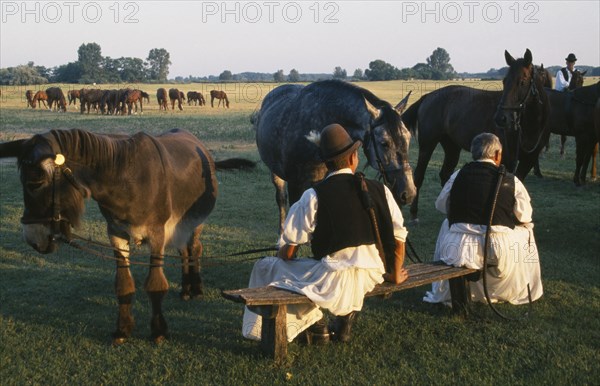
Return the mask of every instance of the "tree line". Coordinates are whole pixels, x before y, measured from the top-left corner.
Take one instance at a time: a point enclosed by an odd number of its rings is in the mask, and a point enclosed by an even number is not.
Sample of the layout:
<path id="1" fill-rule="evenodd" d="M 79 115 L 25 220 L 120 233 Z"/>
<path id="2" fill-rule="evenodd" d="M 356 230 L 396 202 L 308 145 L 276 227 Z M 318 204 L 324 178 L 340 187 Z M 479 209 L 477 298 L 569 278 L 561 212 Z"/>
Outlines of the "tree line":
<path id="1" fill-rule="evenodd" d="M 163 48 L 155 48 L 151 50 L 145 60 L 139 58 L 129 57 L 113 58 L 102 55 L 100 46 L 96 43 L 81 44 L 78 50 L 78 60 L 60 66 L 49 68 L 42 66 L 36 66 L 32 61 L 25 65 L 0 69 L 0 84 L 9 85 L 18 85 L 56 83 L 79 83 L 83 84 L 122 83 L 167 83 L 170 63 L 170 54 Z"/>
<path id="2" fill-rule="evenodd" d="M 171 63 L 169 52 L 163 48 L 153 48 L 145 59 L 130 57 L 113 58 L 102 55 L 101 48 L 97 43 L 84 43 L 78 49 L 78 60 L 52 68 L 36 66 L 32 61 L 25 65 L 0 69 L 0 85 L 20 85 L 54 83 L 79 83 L 83 84 L 122 83 L 169 83 L 168 75 Z M 246 72 L 235 74 L 225 69 L 221 74 L 202 77 L 190 75 L 186 77 L 178 76 L 171 80 L 177 83 L 213 82 L 309 82 L 325 79 L 360 80 L 375 81 L 418 79 L 445 80 L 460 78 L 469 78 L 502 79 L 508 68 L 492 69 L 485 73 L 471 74 L 465 73 L 457 74 L 450 62 L 450 54 L 443 48 L 437 47 L 424 62 L 418 63 L 412 67 L 400 69 L 380 59 L 371 61 L 365 70 L 358 68 L 350 75 L 340 66 L 335 67 L 332 73 L 308 74 L 301 73 L 296 69 L 292 69 L 287 75 L 281 69 L 273 73 Z M 582 70 L 589 69 L 588 76 L 600 76 L 600 67 L 578 66 Z M 554 74 L 560 67 L 555 66 L 548 69 Z"/>

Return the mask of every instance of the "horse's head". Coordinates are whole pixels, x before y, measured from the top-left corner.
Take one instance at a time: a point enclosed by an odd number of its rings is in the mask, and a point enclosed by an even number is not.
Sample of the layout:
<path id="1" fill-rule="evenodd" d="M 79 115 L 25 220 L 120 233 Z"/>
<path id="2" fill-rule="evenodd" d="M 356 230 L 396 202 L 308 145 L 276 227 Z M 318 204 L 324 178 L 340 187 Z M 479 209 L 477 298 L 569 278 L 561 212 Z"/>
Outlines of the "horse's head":
<path id="1" fill-rule="evenodd" d="M 572 74 L 572 78 L 569 84 L 569 90 L 573 90 L 582 87 L 584 83 L 584 76 L 587 72 L 587 70 L 583 72 L 578 71 L 580 70 L 575 70 Z"/>
<path id="2" fill-rule="evenodd" d="M 40 253 L 53 253 L 57 248 L 57 235 L 70 236 L 71 226 L 77 225 L 84 209 L 84 196 L 88 194 L 85 189 L 75 182 L 71 170 L 66 167 L 64 155 L 56 153 L 48 140 L 39 134 L 30 139 L 13 141 L 0 144 L 0 158 L 17 157 L 23 191 L 24 205 L 24 212 L 21 221 L 23 228 L 23 235 L 26 242 Z"/>
<path id="3" fill-rule="evenodd" d="M 545 96 L 544 87 L 546 72 L 543 67 L 537 68 L 532 64 L 532 54 L 528 48 L 523 58 L 515 59 L 505 50 L 505 57 L 509 70 L 503 80 L 503 92 L 496 112 L 494 116 L 494 121 L 499 129 L 497 133 L 503 144 L 503 162 L 511 172 L 515 169 L 520 148 L 523 144 L 522 141 L 528 143 L 532 141 L 530 137 L 540 137 L 533 133 L 538 130 L 533 127 L 526 127 L 527 133 L 524 133 L 521 126 L 524 115 L 529 108 L 537 112 L 537 105 L 542 105 Z"/>
<path id="4" fill-rule="evenodd" d="M 396 201 L 399 205 L 405 205 L 411 203 L 416 194 L 416 189 L 413 181 L 412 172 L 408 159 L 409 144 L 411 136 L 401 119 L 401 114 L 407 104 L 410 93 L 395 107 L 387 104 L 377 108 L 365 99 L 366 106 L 372 118 L 369 132 L 365 132 L 364 143 L 364 151 L 370 166 L 379 171 L 393 194 Z"/>

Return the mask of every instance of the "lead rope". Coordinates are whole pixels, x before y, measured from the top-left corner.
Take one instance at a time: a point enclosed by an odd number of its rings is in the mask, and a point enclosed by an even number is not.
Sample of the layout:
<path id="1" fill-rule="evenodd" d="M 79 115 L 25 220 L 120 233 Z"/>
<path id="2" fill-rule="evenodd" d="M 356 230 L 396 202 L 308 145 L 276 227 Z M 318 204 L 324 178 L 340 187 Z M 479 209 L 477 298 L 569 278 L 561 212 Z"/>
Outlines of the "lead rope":
<path id="1" fill-rule="evenodd" d="M 523 317 L 517 318 L 513 318 L 505 316 L 498 310 L 496 308 L 492 302 L 489 293 L 487 285 L 487 266 L 489 242 L 493 218 L 499 193 L 506 170 L 504 165 L 500 165 L 499 170 L 499 175 L 493 199 L 488 223 L 485 236 L 483 263 L 483 286 L 484 292 L 488 305 L 496 315 L 503 319 L 513 321 L 517 321 L 527 319 L 532 312 L 532 303 L 530 286 L 529 282 L 527 285 L 529 310 Z"/>

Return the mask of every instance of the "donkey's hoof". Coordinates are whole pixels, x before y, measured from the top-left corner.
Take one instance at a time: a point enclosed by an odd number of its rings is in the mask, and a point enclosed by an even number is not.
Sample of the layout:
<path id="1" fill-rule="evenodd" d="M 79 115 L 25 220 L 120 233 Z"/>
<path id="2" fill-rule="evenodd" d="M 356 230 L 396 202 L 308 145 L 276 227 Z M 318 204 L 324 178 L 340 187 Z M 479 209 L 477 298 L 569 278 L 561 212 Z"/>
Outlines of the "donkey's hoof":
<path id="1" fill-rule="evenodd" d="M 127 339 L 126 337 L 114 337 L 112 341 L 112 346 L 116 347 L 119 346 L 124 345 L 122 344 L 126 343 Z"/>
<path id="2" fill-rule="evenodd" d="M 159 335 L 161 336 L 154 337 L 153 340 L 156 345 L 160 345 L 166 341 L 167 339 L 167 337 L 163 335 Z"/>

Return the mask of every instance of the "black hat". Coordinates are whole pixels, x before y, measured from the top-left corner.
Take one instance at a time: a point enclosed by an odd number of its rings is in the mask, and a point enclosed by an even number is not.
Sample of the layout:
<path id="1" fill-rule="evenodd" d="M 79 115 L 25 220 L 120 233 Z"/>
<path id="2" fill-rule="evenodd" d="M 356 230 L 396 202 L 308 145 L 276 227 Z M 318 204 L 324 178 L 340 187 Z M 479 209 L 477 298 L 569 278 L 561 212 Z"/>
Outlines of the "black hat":
<path id="1" fill-rule="evenodd" d="M 576 62 L 577 60 L 576 56 L 574 55 L 576 54 L 570 53 L 569 54 L 565 60 L 568 62 Z"/>
<path id="2" fill-rule="evenodd" d="M 320 136 L 320 156 L 323 161 L 329 161 L 344 156 L 348 155 L 355 151 L 360 146 L 361 142 L 359 141 L 353 141 L 352 139 L 345 129 L 340 124 L 330 124 L 324 128 Z"/>

